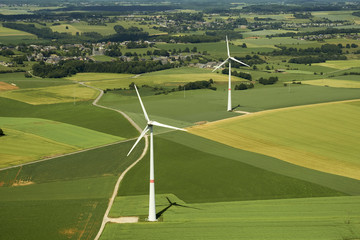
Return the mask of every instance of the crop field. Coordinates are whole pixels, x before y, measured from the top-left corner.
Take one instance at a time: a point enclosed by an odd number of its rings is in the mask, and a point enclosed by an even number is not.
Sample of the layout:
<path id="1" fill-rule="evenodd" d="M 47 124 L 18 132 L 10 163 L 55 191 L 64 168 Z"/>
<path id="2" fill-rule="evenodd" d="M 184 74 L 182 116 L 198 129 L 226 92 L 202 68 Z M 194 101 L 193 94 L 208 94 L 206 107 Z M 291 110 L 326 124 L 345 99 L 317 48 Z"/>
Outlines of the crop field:
<path id="1" fill-rule="evenodd" d="M 59 25 L 51 26 L 51 28 L 55 33 L 55 31 L 57 32 L 72 33 L 70 34 L 75 35 L 77 33 L 82 33 L 82 31 L 81 31 L 72 25 L 68 24 L 63 24 Z"/>
<path id="2" fill-rule="evenodd" d="M 359 67 L 360 63 L 360 60 L 349 60 L 343 61 L 345 60 L 341 60 L 337 61 L 328 61 L 324 63 L 316 63 L 313 65 L 326 66 L 324 67 L 329 67 L 342 70 L 352 68 Z"/>
<path id="3" fill-rule="evenodd" d="M 20 73 L 10 73 L 0 74 L 0 81 L 3 82 L 10 84 L 15 84 L 18 88 L 22 89 L 29 88 L 33 88 L 48 87 L 52 86 L 69 85 L 74 83 L 65 79 L 44 78 L 26 78 L 22 72 L 18 72 Z"/>
<path id="4" fill-rule="evenodd" d="M 147 89 L 141 88 L 139 90 L 143 97 L 143 101 L 151 117 L 156 120 L 183 127 L 206 121 L 213 121 L 225 118 L 237 116 L 239 113 L 230 113 L 225 111 L 227 100 L 226 83 L 221 84 L 216 84 L 217 91 L 209 90 L 202 90 L 182 91 L 161 95 L 153 96 L 155 95 L 146 96 Z M 234 107 L 240 105 L 236 110 L 254 112 L 269 109 L 280 108 L 299 105 L 318 103 L 339 100 L 355 99 L 359 97 L 358 89 L 334 88 L 329 88 L 318 86 L 292 84 L 286 87 L 280 85 L 269 87 L 259 87 L 256 85 L 254 89 L 243 91 L 233 91 L 232 96 L 232 102 Z M 124 111 L 132 117 L 137 123 L 141 125 L 145 124 L 143 114 L 134 90 L 131 95 L 122 96 L 124 95 L 109 92 L 103 96 L 100 103 L 107 106 Z"/>
<path id="5" fill-rule="evenodd" d="M 283 200 L 208 203 L 198 204 L 183 204 L 193 208 L 186 208 L 173 206 L 163 214 L 163 221 L 155 224 L 144 223 L 130 224 L 108 224 L 100 240 L 119 238 L 119 239 L 181 239 L 185 238 L 190 239 L 266 239 L 272 240 L 287 239 L 355 239 L 359 237 L 360 208 L 359 197 L 338 197 L 336 198 L 318 198 Z M 130 217 L 138 214 L 137 209 L 144 207 L 148 196 L 140 196 L 135 199 L 131 197 L 120 197 L 117 201 L 127 202 L 132 201 L 130 207 L 132 211 L 127 210 Z M 171 195 L 163 195 L 162 198 L 169 196 L 171 200 L 182 204 L 183 202 Z M 157 208 L 160 210 L 166 207 L 166 203 L 162 201 L 164 205 Z M 281 205 L 281 211 L 278 210 Z"/>
<path id="6" fill-rule="evenodd" d="M 218 82 L 224 82 L 228 81 L 228 75 L 222 74 L 217 74 L 212 72 L 208 69 L 204 69 L 194 68 L 189 67 L 187 68 L 182 68 L 166 70 L 156 72 L 141 74 L 136 76 L 128 74 L 121 74 L 93 73 L 89 74 L 89 73 L 78 74 L 67 79 L 78 81 L 83 81 L 90 85 L 101 89 L 124 88 L 129 88 L 130 83 L 135 82 L 139 86 L 146 85 L 163 87 L 170 88 L 176 88 L 180 85 L 183 85 L 188 82 L 201 81 L 207 81 L 211 79 Z M 245 81 L 247 80 L 236 77 L 231 77 L 235 82 L 240 80 Z"/>
<path id="7" fill-rule="evenodd" d="M 134 142 L 130 141 L 85 152 L 11 169 L 0 171 L 0 207 L 2 214 L 0 221 L 0 230 L 3 238 L 12 239 L 39 239 L 43 238 L 60 239 L 93 239 L 98 230 L 110 196 L 117 176 L 139 156 L 144 145 L 140 143 L 139 149 L 135 149 L 133 155 L 126 158 L 125 153 Z"/>
<path id="8" fill-rule="evenodd" d="M 118 113 L 104 109 L 92 107 L 91 102 L 76 102 L 76 104 L 70 103 L 54 104 L 32 105 L 9 99 L 0 97 L 0 115 L 3 117 L 23 117 L 40 118 L 66 123 L 85 128 L 121 137 L 130 138 L 137 136 L 138 133 L 126 119 Z M 10 108 L 6 106 L 12 106 Z"/>
<path id="9" fill-rule="evenodd" d="M 358 160 L 359 151 L 356 146 L 356 142 L 360 141 L 360 137 L 359 132 L 360 126 L 357 120 L 359 116 L 359 101 L 318 105 L 291 108 L 277 111 L 271 111 L 217 122 L 192 128 L 189 132 L 235 147 L 275 157 L 292 163 L 330 173 L 349 177 L 359 179 L 360 162 Z"/>
<path id="10" fill-rule="evenodd" d="M 358 81 L 345 80 L 333 79 L 321 79 L 319 80 L 315 80 L 305 81 L 304 84 L 307 84 L 317 86 L 324 86 L 342 88 L 360 88 L 360 82 Z"/>
<path id="11" fill-rule="evenodd" d="M 32 118 L 8 118 L 0 117 L 0 125 L 7 135 L 1 139 L 2 145 L 3 146 L 0 150 L 1 159 L 0 164 L 1 167 L 7 167 L 7 166 L 41 159 L 46 157 L 58 155 L 96 146 L 118 141 L 123 140 L 122 138 L 102 133 L 68 124 L 47 120 Z M 18 148 L 22 145 L 21 149 Z"/>
<path id="12" fill-rule="evenodd" d="M 160 49 L 170 50 L 175 49 L 180 49 L 184 50 L 187 46 L 190 49 L 194 48 L 192 47 L 197 47 L 197 50 L 201 52 L 206 51 L 214 57 L 220 57 L 225 58 L 226 56 L 226 44 L 224 40 L 223 42 L 209 43 L 190 43 L 184 44 L 180 43 L 174 44 L 163 44 L 159 43 L 155 46 Z M 272 46 L 264 46 L 266 47 L 260 46 L 256 47 L 255 44 L 251 46 L 251 44 L 249 48 L 242 48 L 241 46 L 237 46 L 231 45 L 231 41 L 229 46 L 231 53 L 232 56 L 245 56 L 246 54 L 250 54 L 253 52 L 270 52 L 275 48 Z M 244 42 L 246 41 L 242 41 L 240 42 Z"/>
<path id="13" fill-rule="evenodd" d="M 256 11 L 249 13 L 236 10 L 254 4 L 238 3 L 224 6 L 234 10 L 228 13 L 201 9 L 203 0 L 195 4 L 195 9 L 178 9 L 161 12 L 152 11 L 124 12 L 91 3 L 71 7 L 82 9 L 93 6 L 95 11 L 36 11 L 42 9 L 53 10 L 57 7 L 44 7 L 27 4 L 19 5 L 1 4 L 0 14 L 35 14 L 33 19 L 25 16 L 2 16 L 5 22 L 30 23 L 39 28 L 39 39 L 34 35 L 0 26 L 1 61 L 14 63 L 11 67 L 0 65 L 0 128 L 6 134 L 0 137 L 0 239 L 53 240 L 75 240 L 94 239 L 100 228 L 112 195 L 116 196 L 108 217 L 112 218 L 136 216 L 141 220 L 137 223 L 126 224 L 107 223 L 100 239 L 157 239 L 332 240 L 360 240 L 360 109 L 359 46 L 345 46 L 359 43 L 354 33 L 315 34 L 313 39 L 301 40 L 296 37 L 265 37 L 269 35 L 290 32 L 307 32 L 337 28 L 359 28 L 360 18 L 352 15 L 356 9 L 353 4 L 335 3 L 348 11 L 309 12 L 313 17 L 296 15 L 285 8 L 296 6 L 287 4 L 273 5 L 260 14 Z M 175 63 L 174 68 L 139 74 L 111 73 L 82 73 L 81 64 L 74 69 L 59 63 L 60 72 L 69 73 L 80 72 L 63 78 L 42 78 L 28 75 L 42 52 L 44 61 L 55 52 L 63 60 L 86 56 L 99 64 L 100 71 L 115 71 L 100 63 L 121 60 L 106 55 L 88 56 L 94 44 L 108 50 L 114 46 L 105 38 L 115 33 L 114 25 L 120 25 L 125 28 L 138 27 L 151 36 L 144 39 L 155 43 L 145 47 L 141 45 L 128 49 L 125 42 L 118 42 L 119 50 L 127 57 L 129 52 L 150 62 L 154 56 L 146 52 L 157 50 L 179 50 L 181 56 L 193 54 L 183 50 L 196 48 L 200 56 Z M 154 146 L 156 194 L 156 209 L 161 215 L 157 223 L 146 222 L 149 200 L 149 149 L 138 163 L 129 170 L 121 181 L 118 189 L 113 189 L 121 174 L 143 154 L 147 142 L 143 138 L 131 154 L 127 155 L 139 134 L 129 117 L 142 128 L 147 124 L 135 90 L 129 88 L 133 82 L 137 85 L 145 107 L 151 120 L 187 129 L 189 131 L 175 131 L 154 126 Z M 243 34 L 243 38 L 229 39 L 231 56 L 235 57 L 258 56 L 266 62 L 249 67 L 232 68 L 233 71 L 251 74 L 254 88 L 235 91 L 235 86 L 250 81 L 232 75 L 232 112 L 225 111 L 228 95 L 228 75 L 222 73 L 222 69 L 199 68 L 197 63 L 220 61 L 227 59 L 225 35 Z M 342 44 L 342 54 L 347 60 L 316 63 L 310 57 L 305 64 L 289 63 L 299 54 L 281 55 L 272 52 L 282 46 L 300 49 L 320 47 L 325 44 Z M 212 89 L 185 90 L 182 86 L 190 82 L 205 81 L 214 80 Z M 174 36 L 197 35 L 193 43 L 173 39 L 168 43 L 160 39 L 163 33 Z M 101 33 L 86 43 L 76 36 L 86 32 Z M 279 81 L 270 85 L 260 84 L 259 78 L 277 77 Z M 130 28 L 125 35 L 135 41 L 142 34 Z M 203 35 L 225 37 L 220 42 L 209 42 Z M 43 29 L 45 27 L 61 33 L 69 33 L 59 38 Z M 176 15 L 176 13 L 201 13 L 206 24 L 194 15 Z M 336 51 L 329 50 L 325 55 L 332 59 L 339 59 Z M 93 102 L 100 93 L 99 89 L 105 91 L 96 106 Z M 240 22 L 234 20 L 239 17 L 248 19 L 245 27 Z M 152 7 L 154 3 L 139 4 L 142 8 Z M 21 56 L 36 57 L 30 61 L 22 60 Z M 160 3 L 161 7 L 169 5 L 171 10 L 172 3 Z M 73 43 L 74 50 L 66 50 Z"/>
<path id="14" fill-rule="evenodd" d="M 83 101 L 87 101 L 93 99 L 95 99 L 98 94 L 98 91 L 80 85 L 70 84 L 72 85 L 55 86 L 51 87 L 33 88 L 23 89 L 5 92 L 0 93 L 0 97 L 3 97 L 35 105 L 44 104 L 49 104 L 70 102 Z"/>
<path id="15" fill-rule="evenodd" d="M 7 43 L 12 43 L 22 41 L 28 39 L 30 39 L 33 40 L 38 38 L 35 35 L 25 32 L 12 29 L 6 28 L 1 25 L 0 26 L 0 43 L 6 44 Z"/>

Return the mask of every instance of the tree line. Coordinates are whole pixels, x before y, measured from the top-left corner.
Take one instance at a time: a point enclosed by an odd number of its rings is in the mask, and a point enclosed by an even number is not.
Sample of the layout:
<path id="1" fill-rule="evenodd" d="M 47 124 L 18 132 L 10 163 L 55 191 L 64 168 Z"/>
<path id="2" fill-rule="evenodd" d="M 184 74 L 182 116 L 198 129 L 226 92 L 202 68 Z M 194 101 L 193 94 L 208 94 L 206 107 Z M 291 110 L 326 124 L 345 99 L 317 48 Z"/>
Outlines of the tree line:
<path id="1" fill-rule="evenodd" d="M 124 73 L 141 74 L 141 73 L 157 71 L 172 68 L 176 65 L 174 64 L 162 64 L 161 61 L 154 61 L 132 62 L 123 62 L 119 61 L 111 62 L 87 62 L 76 60 L 69 60 L 67 61 L 60 61 L 59 65 L 46 64 L 43 62 L 38 63 L 33 65 L 32 69 L 34 75 L 45 78 L 60 78 L 70 76 L 77 73 L 85 72 L 120 73 Z"/>

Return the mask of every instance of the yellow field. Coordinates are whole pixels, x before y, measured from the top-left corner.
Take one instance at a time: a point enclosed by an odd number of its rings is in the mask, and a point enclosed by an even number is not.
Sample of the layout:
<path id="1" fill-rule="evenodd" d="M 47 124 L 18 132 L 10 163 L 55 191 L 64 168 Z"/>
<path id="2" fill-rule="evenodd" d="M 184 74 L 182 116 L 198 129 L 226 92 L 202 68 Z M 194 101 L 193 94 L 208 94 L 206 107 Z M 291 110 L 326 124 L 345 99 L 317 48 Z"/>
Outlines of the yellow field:
<path id="1" fill-rule="evenodd" d="M 328 61 L 324 63 L 318 63 L 312 64 L 315 66 L 321 66 L 333 68 L 342 70 L 360 66 L 360 60 L 336 60 L 334 61 Z"/>
<path id="2" fill-rule="evenodd" d="M 360 140 L 360 100 L 331 103 L 318 104 L 265 111 L 223 120 L 189 128 L 189 132 L 234 147 L 274 157 L 301 166 L 348 177 L 356 179 L 360 179 L 360 148 L 358 147 Z"/>
<path id="3" fill-rule="evenodd" d="M 0 92 L 0 96 L 24 102 L 35 105 L 44 104 L 49 104 L 69 102 L 78 101 L 85 101 L 95 99 L 98 94 L 96 90 L 92 89 L 79 85 L 71 84 L 73 85 L 66 85 L 60 86 L 39 88 L 27 89 L 13 90 L 15 91 Z"/>
<path id="4" fill-rule="evenodd" d="M 304 81 L 303 84 L 313 85 L 318 86 L 325 86 L 341 88 L 360 88 L 360 82 L 358 81 L 345 80 L 327 79 L 321 79 L 319 80 L 314 80 Z"/>

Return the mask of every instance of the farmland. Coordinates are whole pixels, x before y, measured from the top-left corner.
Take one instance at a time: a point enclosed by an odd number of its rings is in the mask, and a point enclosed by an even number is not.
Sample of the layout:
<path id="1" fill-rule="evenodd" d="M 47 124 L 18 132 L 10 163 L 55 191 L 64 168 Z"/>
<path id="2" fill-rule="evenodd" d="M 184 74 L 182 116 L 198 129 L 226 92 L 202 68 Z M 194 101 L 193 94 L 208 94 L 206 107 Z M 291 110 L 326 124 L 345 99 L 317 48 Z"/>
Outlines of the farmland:
<path id="1" fill-rule="evenodd" d="M 357 157 L 358 153 L 354 143 L 360 140 L 357 129 L 360 127 L 357 122 L 358 114 L 359 101 L 352 101 L 343 103 L 316 105 L 290 108 L 282 110 L 265 112 L 257 114 L 240 117 L 196 127 L 190 130 L 194 133 L 234 147 L 256 152 L 275 157 L 302 166 L 353 178 L 359 179 L 359 163 Z M 311 134 L 311 143 L 309 143 L 310 136 L 307 134 Z M 286 128 L 286 132 L 281 130 Z M 296 126 L 302 126 L 298 129 Z"/>
<path id="2" fill-rule="evenodd" d="M 17 240 L 68 239 L 74 240 L 141 239 L 242 239 L 360 240 L 360 168 L 358 144 L 360 140 L 360 69 L 359 45 L 360 2 L 345 3 L 327 0 L 325 4 L 315 2 L 311 4 L 290 3 L 231 3 L 225 0 L 216 2 L 203 1 L 141 2 L 63 3 L 31 1 L 26 3 L 3 1 L 0 12 L 0 210 L 0 238 Z M 139 135 L 139 129 L 153 124 L 145 119 L 134 85 L 138 88 L 149 119 L 173 126 L 186 128 L 187 132 L 170 130 L 154 126 L 154 150 L 157 222 L 147 222 L 149 207 L 150 144 L 148 138 L 142 139 L 127 157 L 129 151 Z M 251 66 L 247 67 L 232 63 L 232 85 L 228 85 L 228 64 L 212 71 L 230 55 Z M 118 224 L 123 217 L 139 218 L 139 223 Z M 232 111 L 226 111 L 229 87 L 231 91 Z M 229 39 L 229 54 L 225 37 Z"/>
<path id="3" fill-rule="evenodd" d="M 116 236 L 122 236 L 126 239 L 140 239 L 144 238 L 151 239 L 183 239 L 184 235 L 187 239 L 199 239 L 203 238 L 210 239 L 249 239 L 316 239 L 357 238 L 359 231 L 359 197 L 313 198 L 301 199 L 232 202 L 189 204 L 183 202 L 174 196 L 169 194 L 159 196 L 159 210 L 168 205 L 164 196 L 168 196 L 171 200 L 192 208 L 187 208 L 172 206 L 163 216 L 164 221 L 156 224 L 148 224 L 144 223 L 119 225 L 113 224 L 108 225 L 101 239 L 112 239 Z M 116 200 L 130 207 L 125 214 L 131 216 L 139 214 L 139 209 L 145 208 L 147 199 L 145 195 L 137 197 L 120 197 Z M 114 205 L 114 213 L 121 205 Z M 281 211 L 278 210 L 281 205 Z"/>

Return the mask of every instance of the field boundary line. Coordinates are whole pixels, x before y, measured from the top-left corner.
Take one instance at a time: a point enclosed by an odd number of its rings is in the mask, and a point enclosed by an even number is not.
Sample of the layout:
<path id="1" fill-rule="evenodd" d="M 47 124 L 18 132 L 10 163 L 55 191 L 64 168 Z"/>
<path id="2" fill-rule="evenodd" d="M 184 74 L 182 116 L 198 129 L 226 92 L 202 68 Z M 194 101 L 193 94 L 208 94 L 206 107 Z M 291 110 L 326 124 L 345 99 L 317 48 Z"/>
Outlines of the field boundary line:
<path id="1" fill-rule="evenodd" d="M 137 160 L 130 165 L 127 169 L 125 169 L 119 177 L 115 185 L 112 196 L 109 200 L 108 206 L 105 213 L 102 221 L 101 226 L 97 234 L 94 239 L 94 240 L 98 240 L 103 232 L 105 227 L 106 223 L 110 222 L 111 218 L 108 217 L 116 196 L 117 196 L 118 190 L 121 182 L 125 176 L 127 172 L 131 170 L 146 154 L 147 152 L 149 143 L 148 142 L 148 137 L 149 136 L 145 135 L 145 145 L 144 149 L 142 153 Z M 95 106 L 106 109 L 118 112 L 119 113 L 127 119 L 131 124 L 133 126 L 134 126 L 141 134 L 142 130 L 128 115 L 123 112 L 119 110 L 104 106 L 98 104 L 98 102 L 104 94 L 104 90 L 91 86 L 88 85 L 83 82 L 76 82 L 84 86 L 100 91 L 100 93 L 96 99 L 91 103 Z"/>

